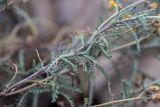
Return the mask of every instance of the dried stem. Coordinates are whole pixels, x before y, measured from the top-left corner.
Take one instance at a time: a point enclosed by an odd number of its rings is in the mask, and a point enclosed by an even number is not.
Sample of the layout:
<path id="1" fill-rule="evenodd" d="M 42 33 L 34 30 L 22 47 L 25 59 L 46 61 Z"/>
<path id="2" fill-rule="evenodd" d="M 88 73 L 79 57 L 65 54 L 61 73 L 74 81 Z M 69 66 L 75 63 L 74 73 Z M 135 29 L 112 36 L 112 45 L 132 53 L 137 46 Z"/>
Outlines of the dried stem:
<path id="1" fill-rule="evenodd" d="M 124 102 L 122 103 L 130 101 L 139 100 L 143 98 L 142 96 L 143 96 L 146 91 L 146 90 L 142 92 L 139 96 L 131 98 L 118 100 L 113 101 L 101 104 L 92 106 L 90 107 L 99 107 L 111 105 L 119 103 L 120 103 Z"/>

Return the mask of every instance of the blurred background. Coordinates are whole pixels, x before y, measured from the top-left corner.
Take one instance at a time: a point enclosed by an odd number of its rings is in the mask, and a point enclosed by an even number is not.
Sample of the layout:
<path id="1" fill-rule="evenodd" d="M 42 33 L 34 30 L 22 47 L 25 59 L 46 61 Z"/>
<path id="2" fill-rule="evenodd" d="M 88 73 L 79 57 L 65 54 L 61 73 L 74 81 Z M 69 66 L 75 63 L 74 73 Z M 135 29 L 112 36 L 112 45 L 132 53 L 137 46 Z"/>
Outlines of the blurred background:
<path id="1" fill-rule="evenodd" d="M 17 7 L 11 6 L 8 7 L 0 13 L 0 81 L 4 83 L 12 77 L 13 73 L 11 72 L 10 63 L 16 63 L 19 61 L 19 57 L 20 53 L 24 53 L 25 65 L 25 70 L 30 69 L 32 65 L 33 59 L 38 63 L 37 55 L 35 49 L 39 49 L 38 50 L 42 59 L 47 62 L 51 54 L 55 52 L 60 52 L 66 48 L 71 42 L 71 40 L 74 36 L 78 36 L 81 32 L 87 35 L 94 31 L 99 24 L 105 19 L 114 13 L 115 10 L 109 6 L 109 0 L 23 0 L 23 2 L 18 2 L 14 4 Z M 125 54 L 125 57 L 121 58 L 125 53 L 117 51 L 112 53 L 112 60 L 107 60 L 100 56 L 98 59 L 102 66 L 108 71 L 112 78 L 111 92 L 116 96 L 121 90 L 122 88 L 121 80 L 118 77 L 117 70 L 122 73 L 123 78 L 126 79 L 130 78 L 130 74 L 132 73 L 133 65 L 138 67 L 135 69 L 139 69 L 140 73 L 135 77 L 140 78 L 140 82 L 143 81 L 143 76 L 149 75 L 153 80 L 160 78 L 160 63 L 158 58 L 155 58 L 153 54 L 150 51 L 144 50 L 140 53 L 140 57 L 136 58 L 129 54 Z M 102 74 L 97 71 L 96 74 L 94 95 L 93 96 L 93 104 L 99 104 L 108 101 L 113 100 L 109 93 L 105 79 Z M 50 99 L 49 95 L 45 95 L 40 97 L 41 105 L 40 103 L 39 107 L 55 107 L 59 104 L 51 104 L 49 100 Z M 14 98 L 10 97 L 8 98 L 0 98 L 0 107 L 12 107 L 11 104 Z M 157 107 L 160 105 L 150 102 L 139 106 L 152 107 Z M 133 0 L 121 0 L 123 7 L 135 1 Z M 5 7 L 6 1 L 0 0 L 1 10 Z M 65 105 L 59 103 L 60 107 L 65 107 Z M 136 103 L 131 105 L 133 106 L 140 105 Z M 26 26 L 26 19 L 28 24 Z M 131 106 L 130 104 L 125 106 Z M 80 99 L 79 97 L 76 99 Z"/>

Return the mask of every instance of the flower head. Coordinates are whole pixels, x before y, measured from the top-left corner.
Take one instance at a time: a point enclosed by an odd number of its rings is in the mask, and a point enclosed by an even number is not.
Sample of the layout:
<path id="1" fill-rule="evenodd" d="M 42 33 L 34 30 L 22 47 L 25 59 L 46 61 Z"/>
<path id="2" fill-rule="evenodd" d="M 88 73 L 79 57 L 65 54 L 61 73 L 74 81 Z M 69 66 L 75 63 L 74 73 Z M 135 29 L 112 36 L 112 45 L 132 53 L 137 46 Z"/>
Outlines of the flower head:
<path id="1" fill-rule="evenodd" d="M 113 8 L 117 7 L 117 4 L 115 0 L 109 0 L 109 8 Z"/>

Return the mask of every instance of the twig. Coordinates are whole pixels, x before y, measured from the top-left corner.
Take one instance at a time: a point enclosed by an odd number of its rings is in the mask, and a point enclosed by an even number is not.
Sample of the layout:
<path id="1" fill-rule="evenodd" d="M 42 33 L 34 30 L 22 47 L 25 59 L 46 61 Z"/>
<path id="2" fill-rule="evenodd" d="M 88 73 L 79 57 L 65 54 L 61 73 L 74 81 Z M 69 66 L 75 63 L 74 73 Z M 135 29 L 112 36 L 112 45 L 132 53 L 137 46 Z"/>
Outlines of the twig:
<path id="1" fill-rule="evenodd" d="M 146 91 L 146 90 L 142 92 L 139 96 L 131 98 L 118 100 L 113 101 L 101 104 L 92 106 L 90 107 L 99 107 L 106 106 L 119 103 L 131 101 L 135 100 L 139 100 L 143 98 L 142 97 Z"/>
<path id="2" fill-rule="evenodd" d="M 7 89 L 8 89 L 12 82 L 16 77 L 18 70 L 18 68 L 16 64 L 11 64 L 14 66 L 15 70 L 14 76 L 12 78 L 9 82 L 7 85 L 6 83 L 6 87 L 3 92 L 0 93 L 4 93 L 2 94 L 6 93 Z"/>
<path id="3" fill-rule="evenodd" d="M 52 76 L 48 76 L 48 77 L 42 80 L 25 80 L 25 83 L 33 83 L 25 87 L 15 91 L 14 89 L 16 89 L 12 87 L 11 90 L 12 88 L 11 92 L 7 93 L 0 93 L 0 96 L 3 96 L 1 95 L 5 96 L 9 96 L 17 94 L 27 90 L 28 89 L 29 89 L 35 86 L 40 84 L 45 85 L 49 85 L 49 84 L 45 82 L 48 81 L 52 79 L 53 78 L 55 77 Z M 70 71 L 63 70 L 65 71 L 63 71 L 60 73 L 59 74 L 61 75 L 66 73 Z"/>
<path id="4" fill-rule="evenodd" d="M 32 84 L 18 90 L 14 91 L 14 90 L 14 88 L 12 89 L 13 91 L 12 91 L 8 93 L 4 94 L 4 96 L 9 96 L 17 94 L 22 92 L 35 86 L 39 84 L 40 83 L 46 82 L 47 81 L 53 78 L 53 76 L 50 76 L 46 78 L 42 80 L 41 80 L 38 82 L 36 82 Z M 31 82 L 27 80 L 26 82 Z M 34 81 L 33 79 L 32 83 Z M 36 80 L 35 79 L 35 81 L 36 81 Z M 38 80 L 37 79 L 37 81 L 38 81 Z"/>
<path id="5" fill-rule="evenodd" d="M 106 23 L 104 23 L 102 24 L 104 25 L 109 22 L 107 21 L 112 19 L 109 19 L 112 18 L 114 18 L 112 20 L 115 18 L 120 14 L 118 13 L 122 13 L 127 10 L 136 6 L 137 5 L 141 3 L 146 2 L 146 0 L 138 0 L 138 1 L 125 7 L 119 11 L 116 11 L 114 15 L 113 13 L 113 17 L 112 15 L 111 17 L 105 21 Z M 102 32 L 108 29 L 111 25 L 109 24 L 110 25 L 106 25 L 103 29 L 101 26 L 101 29 L 98 29 Z"/>
<path id="6" fill-rule="evenodd" d="M 42 68 L 44 64 L 42 60 L 38 51 L 38 49 L 36 49 L 37 56 L 41 64 L 41 68 Z"/>
<path id="7" fill-rule="evenodd" d="M 138 41 L 135 41 L 128 43 L 118 47 L 112 49 L 111 51 L 113 52 L 121 49 L 135 45 L 137 42 Z M 147 39 L 151 36 L 152 36 L 152 33 L 151 33 L 146 36 L 142 37 L 139 39 L 138 40 L 139 43 Z"/>
<path id="8" fill-rule="evenodd" d="M 18 72 L 18 68 L 16 64 L 11 64 L 14 66 L 15 70 L 14 76 L 12 78 L 8 84 L 9 87 L 10 85 L 14 79 L 15 79 Z"/>

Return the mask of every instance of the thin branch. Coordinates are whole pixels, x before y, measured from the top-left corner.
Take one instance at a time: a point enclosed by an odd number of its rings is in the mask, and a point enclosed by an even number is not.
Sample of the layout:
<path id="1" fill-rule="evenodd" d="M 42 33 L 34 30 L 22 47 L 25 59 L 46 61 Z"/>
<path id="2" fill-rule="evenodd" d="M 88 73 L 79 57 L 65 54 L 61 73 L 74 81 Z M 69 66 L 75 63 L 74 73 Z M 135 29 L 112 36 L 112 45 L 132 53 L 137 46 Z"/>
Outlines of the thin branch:
<path id="1" fill-rule="evenodd" d="M 11 92 L 7 93 L 0 93 L 0 96 L 3 96 L 1 95 L 5 96 L 9 96 L 17 94 L 27 90 L 28 89 L 29 89 L 35 86 L 40 85 L 49 85 L 45 82 L 48 81 L 54 78 L 53 76 L 48 76 L 48 77 L 42 80 L 25 80 L 26 83 L 33 83 L 29 85 L 24 87 L 24 88 L 19 89 L 15 91 L 14 89 L 16 88 L 12 88 Z M 60 73 L 58 74 L 62 75 L 69 72 L 68 70 L 65 70 Z"/>
<path id="2" fill-rule="evenodd" d="M 44 64 L 42 60 L 38 51 L 38 49 L 36 49 L 37 56 L 41 64 L 41 68 L 42 68 Z"/>
<path id="3" fill-rule="evenodd" d="M 6 93 L 7 90 L 13 81 L 16 77 L 18 72 L 18 68 L 16 64 L 11 64 L 14 66 L 15 70 L 14 76 L 12 78 L 9 82 L 10 83 L 6 84 L 6 89 L 5 87 L 4 91 L 0 92 L 2 93 Z"/>
<path id="4" fill-rule="evenodd" d="M 36 82 L 32 84 L 18 90 L 14 91 L 14 90 L 14 88 L 12 89 L 13 91 L 12 91 L 8 93 L 4 94 L 4 96 L 9 96 L 17 94 L 27 90 L 28 89 L 29 89 L 37 85 L 39 85 L 39 83 L 42 83 L 47 81 L 53 78 L 53 76 L 50 76 L 44 79 L 39 81 L 37 80 L 39 82 Z M 31 81 L 26 81 L 27 83 Z M 33 79 L 33 81 L 34 81 L 34 80 Z M 0 93 L 0 95 L 1 95 L 1 94 Z"/>
<path id="5" fill-rule="evenodd" d="M 142 99 L 144 97 L 142 97 L 146 91 L 146 90 L 142 92 L 139 96 L 131 98 L 118 100 L 113 101 L 101 104 L 92 106 L 90 107 L 99 107 L 106 106 L 119 103 L 131 101 L 138 100 Z"/>
<path id="6" fill-rule="evenodd" d="M 105 23 L 103 23 L 103 26 L 101 25 L 102 26 L 101 29 L 98 30 L 102 32 L 108 29 L 111 25 L 110 24 L 106 25 L 106 23 L 108 23 L 108 21 L 110 21 L 111 19 L 110 18 L 113 18 L 112 20 L 115 18 L 119 15 L 119 13 L 124 13 L 124 11 L 128 10 L 129 9 L 135 7 L 137 5 L 141 3 L 143 3 L 146 2 L 146 0 L 138 0 L 138 1 L 136 1 L 136 2 L 125 7 L 119 11 L 116 11 L 115 14 L 112 15 L 109 19 L 106 20 Z M 106 25 L 105 27 L 103 27 L 104 25 Z M 103 27 L 103 28 L 102 28 Z"/>
<path id="7" fill-rule="evenodd" d="M 138 41 L 134 41 L 130 42 L 121 46 L 114 48 L 111 50 L 112 52 L 125 48 L 135 45 L 137 42 Z M 142 37 L 139 39 L 138 40 L 139 43 L 147 39 L 152 36 L 152 33 L 151 33 L 146 36 Z"/>

